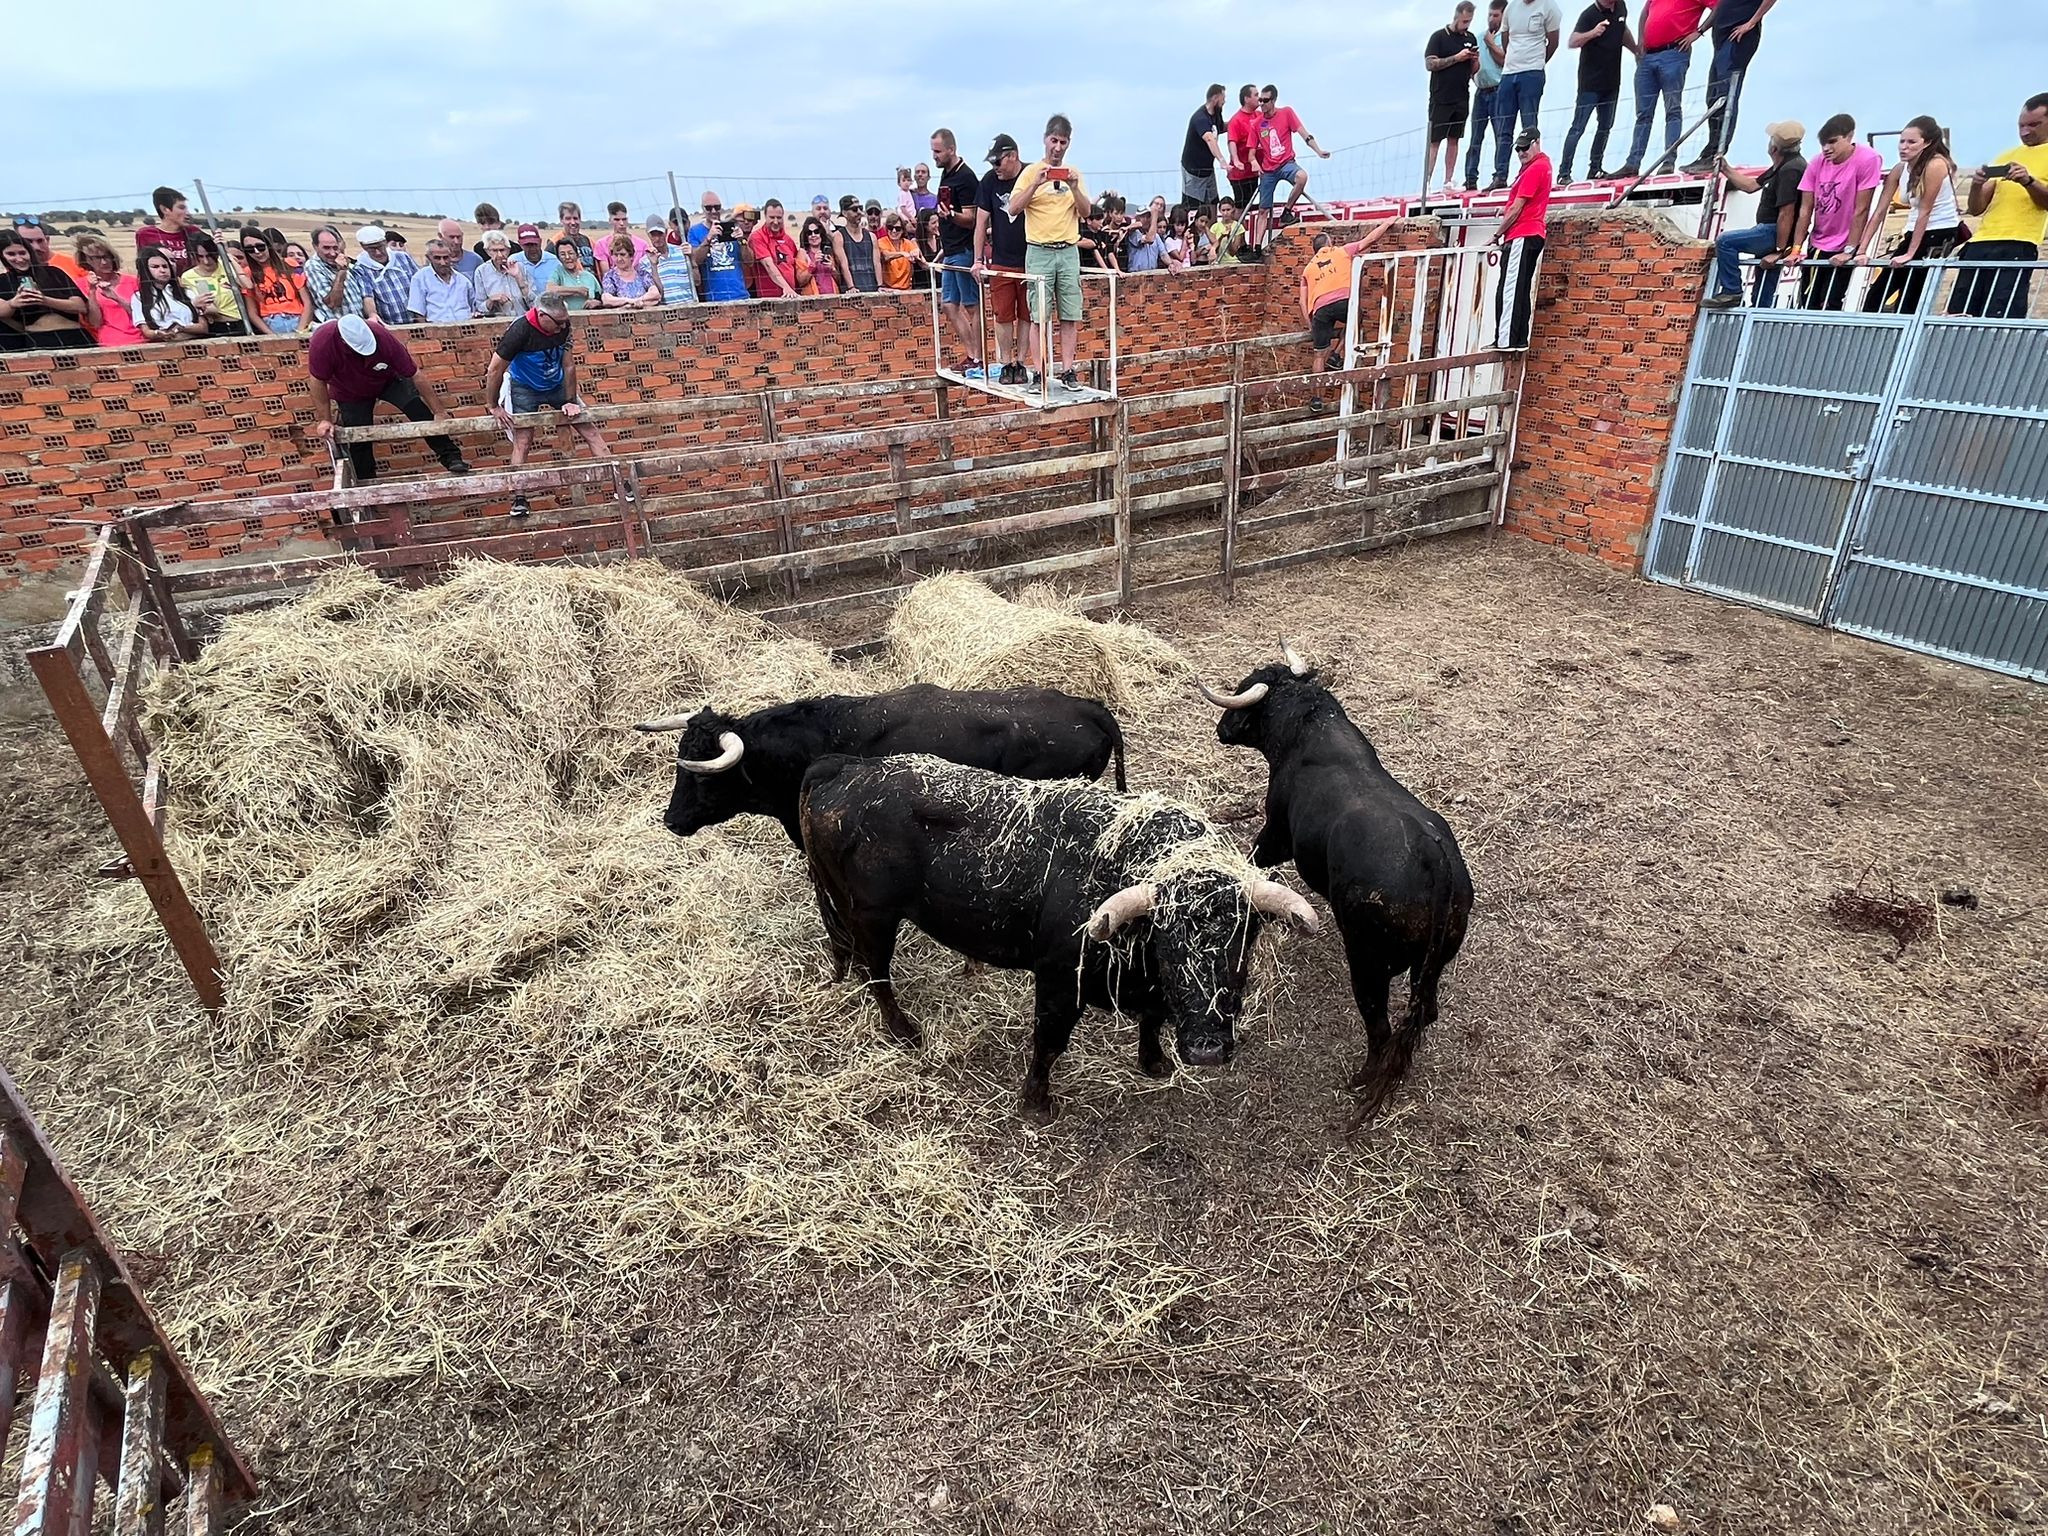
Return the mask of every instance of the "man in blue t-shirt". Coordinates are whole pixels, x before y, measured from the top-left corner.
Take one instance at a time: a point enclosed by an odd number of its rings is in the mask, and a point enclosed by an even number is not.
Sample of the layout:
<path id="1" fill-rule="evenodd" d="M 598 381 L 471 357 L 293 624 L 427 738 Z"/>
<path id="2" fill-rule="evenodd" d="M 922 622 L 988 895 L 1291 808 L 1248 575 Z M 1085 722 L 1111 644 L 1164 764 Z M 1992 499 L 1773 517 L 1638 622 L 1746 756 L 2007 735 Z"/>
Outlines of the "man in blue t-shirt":
<path id="1" fill-rule="evenodd" d="M 493 416 L 507 428 L 511 443 L 511 468 L 523 467 L 532 441 L 534 426 L 515 423 L 516 418 L 553 406 L 599 459 L 612 456 L 596 425 L 584 419 L 582 403 L 578 400 L 568 307 L 558 295 L 543 295 L 527 313 L 514 321 L 495 344 L 483 391 Z M 523 519 L 531 510 L 524 491 L 513 496 L 509 515 Z"/>

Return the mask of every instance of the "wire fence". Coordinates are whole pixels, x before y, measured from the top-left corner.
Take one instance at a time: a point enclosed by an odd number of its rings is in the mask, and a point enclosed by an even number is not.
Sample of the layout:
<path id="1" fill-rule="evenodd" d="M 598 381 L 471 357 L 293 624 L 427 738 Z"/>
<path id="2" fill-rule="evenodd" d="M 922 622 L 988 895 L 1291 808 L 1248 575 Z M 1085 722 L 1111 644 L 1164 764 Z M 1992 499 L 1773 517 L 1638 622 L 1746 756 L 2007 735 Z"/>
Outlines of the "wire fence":
<path id="1" fill-rule="evenodd" d="M 893 174 L 734 175 L 677 168 L 550 184 L 482 183 L 458 186 L 374 187 L 255 186 L 205 180 L 216 213 L 253 210 L 470 219 L 477 204 L 489 202 L 506 222 L 554 223 L 562 202 L 578 202 L 586 218 L 599 223 L 608 202 L 625 202 L 636 221 L 669 210 L 671 177 L 682 209 L 694 212 L 706 190 L 717 192 L 727 207 L 777 198 L 790 209 L 804 209 L 821 193 L 835 205 L 848 193 L 892 207 L 898 193 Z M 1426 128 L 1418 126 L 1336 148 L 1327 162 L 1304 150 L 1300 161 L 1310 171 L 1309 196 L 1325 200 L 1359 200 L 1418 193 Z M 1181 186 L 1179 167 L 1105 170 L 1083 164 L 1088 183 L 1097 191 L 1113 189 L 1138 203 L 1158 194 L 1177 201 Z M 140 191 L 21 200 L 24 212 L 134 212 L 150 208 L 150 193 Z M 1575 110 L 1575 90 L 1552 88 L 1540 113 L 1547 151 L 1557 160 Z M 1633 89 L 1625 82 L 1615 114 L 1607 159 L 1617 163 L 1624 157 L 1636 120 Z M 1682 116 L 1690 123 L 1706 109 L 1705 80 L 1684 92 Z M 1495 145 L 1489 137 L 1478 175 L 1482 185 L 1492 178 Z M 1652 137 L 1652 153 L 1662 149 L 1661 102 Z M 1583 159 L 1575 169 L 1592 169 Z"/>

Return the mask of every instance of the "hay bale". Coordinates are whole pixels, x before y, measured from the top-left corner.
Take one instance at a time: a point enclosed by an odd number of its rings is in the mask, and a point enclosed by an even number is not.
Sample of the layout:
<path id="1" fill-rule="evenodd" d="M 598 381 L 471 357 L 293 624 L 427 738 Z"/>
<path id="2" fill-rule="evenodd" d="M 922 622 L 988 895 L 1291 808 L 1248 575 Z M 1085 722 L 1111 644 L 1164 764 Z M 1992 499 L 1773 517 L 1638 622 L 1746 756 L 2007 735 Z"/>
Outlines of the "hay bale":
<path id="1" fill-rule="evenodd" d="M 338 576 L 289 605 L 232 620 L 198 663 L 155 680 L 149 711 L 175 791 L 169 837 L 227 960 L 230 1002 L 222 1027 L 261 1085 L 219 1106 L 206 1143 L 183 1152 L 180 1184 L 235 1212 L 235 1281 L 184 1296 L 188 1343 L 251 1401 L 287 1400 L 312 1376 L 342 1384 L 427 1374 L 497 1379 L 510 1359 L 559 1364 L 563 1351 L 621 1349 L 642 1293 L 695 1251 L 747 1249 L 751 1266 L 881 1265 L 962 1292 L 957 1348 L 973 1359 L 1015 1349 L 1019 1335 L 1058 1336 L 1087 1355 L 1139 1348 L 1189 1280 L 1144 1240 L 1077 1213 L 988 1139 L 1011 1097 L 1029 1016 L 1028 982 L 1004 973 L 961 981 L 955 957 L 914 938 L 898 966 L 931 1044 L 915 1058 L 886 1043 L 857 988 L 828 986 L 820 922 L 802 862 L 777 825 L 754 817 L 681 841 L 661 828 L 674 744 L 624 727 L 714 696 L 735 709 L 820 690 L 861 691 L 862 681 L 819 650 L 716 602 L 660 566 L 530 567 L 472 562 L 439 586 L 404 592 L 361 572 Z M 1119 1099 L 1134 1090 L 1112 1031 L 1079 1038 L 1064 1084 L 1075 1098 Z"/>
<path id="2" fill-rule="evenodd" d="M 1044 686 L 1095 699 L 1121 713 L 1142 708 L 1158 688 L 1186 676 L 1187 664 L 1170 645 L 1136 624 L 1094 621 L 1071 611 L 1057 594 L 1042 585 L 1025 589 L 1013 603 L 970 575 L 948 573 L 921 581 L 899 602 L 888 627 L 888 651 L 894 669 L 906 679 L 965 689 Z"/>

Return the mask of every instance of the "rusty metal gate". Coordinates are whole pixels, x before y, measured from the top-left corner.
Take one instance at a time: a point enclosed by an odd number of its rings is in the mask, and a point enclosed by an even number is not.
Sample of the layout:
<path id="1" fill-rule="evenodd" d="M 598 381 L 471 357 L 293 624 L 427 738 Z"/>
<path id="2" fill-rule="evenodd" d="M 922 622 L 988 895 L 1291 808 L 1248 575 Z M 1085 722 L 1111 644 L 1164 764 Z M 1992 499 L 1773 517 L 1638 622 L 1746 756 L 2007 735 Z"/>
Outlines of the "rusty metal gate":
<path id="1" fill-rule="evenodd" d="M 2039 680 L 2048 680 L 2048 321 L 1939 314 L 1942 283 L 1934 281 L 1921 312 L 1904 316 L 1747 308 L 1703 313 L 1696 335 L 1646 562 L 1651 579 L 1726 597 L 1924 652 Z"/>

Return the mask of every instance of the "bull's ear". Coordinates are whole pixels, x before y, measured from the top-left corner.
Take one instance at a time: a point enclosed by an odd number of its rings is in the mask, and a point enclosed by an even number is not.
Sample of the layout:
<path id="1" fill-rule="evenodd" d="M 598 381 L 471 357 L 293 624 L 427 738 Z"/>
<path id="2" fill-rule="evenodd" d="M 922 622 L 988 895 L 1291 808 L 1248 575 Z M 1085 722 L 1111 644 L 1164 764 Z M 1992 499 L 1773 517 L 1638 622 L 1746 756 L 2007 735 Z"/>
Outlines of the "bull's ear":
<path id="1" fill-rule="evenodd" d="M 1252 889 L 1251 904 L 1262 916 L 1285 923 L 1300 933 L 1312 935 L 1319 931 L 1319 920 L 1313 908 L 1304 897 L 1275 881 L 1262 880 Z"/>

